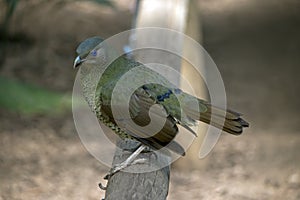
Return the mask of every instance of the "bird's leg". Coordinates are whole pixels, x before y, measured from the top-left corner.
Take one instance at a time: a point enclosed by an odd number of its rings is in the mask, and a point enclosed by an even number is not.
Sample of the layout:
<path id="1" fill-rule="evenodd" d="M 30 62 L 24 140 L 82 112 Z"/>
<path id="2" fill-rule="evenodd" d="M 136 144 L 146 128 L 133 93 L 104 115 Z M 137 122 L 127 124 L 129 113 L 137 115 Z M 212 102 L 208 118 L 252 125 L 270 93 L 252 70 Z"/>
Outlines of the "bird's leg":
<path id="1" fill-rule="evenodd" d="M 104 179 L 108 179 L 109 178 L 117 172 L 133 164 L 138 164 L 145 163 L 146 159 L 136 159 L 137 156 L 145 149 L 147 148 L 145 147 L 147 146 L 141 145 L 123 162 L 112 167 L 112 168 L 109 173 L 104 178 Z"/>
<path id="2" fill-rule="evenodd" d="M 131 153 L 129 154 L 131 154 L 137 150 L 141 145 L 136 146 L 138 147 L 132 148 L 127 148 L 121 150 Z M 152 149 L 149 147 L 147 145 L 141 153 L 147 153 L 152 152 Z"/>

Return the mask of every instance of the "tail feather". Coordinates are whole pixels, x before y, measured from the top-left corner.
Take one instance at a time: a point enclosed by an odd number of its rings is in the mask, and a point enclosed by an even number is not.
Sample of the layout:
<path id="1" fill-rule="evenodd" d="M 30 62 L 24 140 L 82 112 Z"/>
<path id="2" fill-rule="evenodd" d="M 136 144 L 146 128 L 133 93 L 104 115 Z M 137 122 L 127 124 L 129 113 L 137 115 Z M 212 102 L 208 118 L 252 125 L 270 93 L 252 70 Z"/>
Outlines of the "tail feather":
<path id="1" fill-rule="evenodd" d="M 198 113 L 200 112 L 195 110 L 194 111 L 191 107 L 185 108 L 185 112 L 188 116 L 194 120 L 199 120 L 203 122 L 211 125 L 224 131 L 234 135 L 238 135 L 242 133 L 244 127 L 248 127 L 249 125 L 246 121 L 241 118 L 241 114 L 234 111 L 228 109 L 226 110 L 213 106 L 207 102 L 203 101 L 204 100 L 199 100 L 199 104 L 204 105 L 207 107 L 206 111 Z"/>
<path id="2" fill-rule="evenodd" d="M 221 108 L 219 108 L 215 106 L 213 106 L 209 103 L 205 103 L 205 105 L 207 108 L 207 112 L 211 114 L 213 113 L 213 114 L 217 116 L 224 117 L 224 115 L 226 119 L 229 119 L 234 120 L 240 118 L 241 115 L 243 115 L 239 113 L 231 110 L 229 109 L 225 110 Z"/>

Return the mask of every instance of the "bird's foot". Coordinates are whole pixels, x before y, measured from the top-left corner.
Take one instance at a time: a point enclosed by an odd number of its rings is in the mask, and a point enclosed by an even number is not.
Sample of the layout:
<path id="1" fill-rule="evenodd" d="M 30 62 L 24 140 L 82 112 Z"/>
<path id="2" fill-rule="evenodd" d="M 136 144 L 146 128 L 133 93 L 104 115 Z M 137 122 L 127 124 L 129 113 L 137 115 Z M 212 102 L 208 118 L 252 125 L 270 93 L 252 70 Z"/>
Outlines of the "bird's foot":
<path id="1" fill-rule="evenodd" d="M 102 183 L 99 183 L 98 185 L 100 189 L 105 190 L 107 189 L 107 186 L 102 185 Z"/>
<path id="2" fill-rule="evenodd" d="M 130 165 L 134 164 L 138 164 L 145 163 L 146 159 L 142 158 L 140 159 L 136 159 L 139 154 L 147 147 L 143 145 L 141 145 L 123 162 L 112 167 L 112 168 L 109 173 L 103 178 L 107 180 L 108 179 L 117 172 L 129 166 Z"/>
<path id="3" fill-rule="evenodd" d="M 125 162 L 128 160 L 126 160 L 123 162 L 114 166 L 110 171 L 104 178 L 106 180 L 107 180 L 111 177 L 116 173 L 122 170 L 131 165 L 142 164 L 146 163 L 147 161 L 147 159 L 145 158 L 141 158 L 139 159 L 134 160 L 131 162 Z"/>
<path id="4" fill-rule="evenodd" d="M 126 152 L 127 154 L 127 152 L 131 154 L 139 149 L 140 146 L 138 146 L 134 148 L 123 148 L 122 150 Z M 143 151 L 140 153 L 149 153 L 154 151 L 149 147 L 145 147 Z"/>

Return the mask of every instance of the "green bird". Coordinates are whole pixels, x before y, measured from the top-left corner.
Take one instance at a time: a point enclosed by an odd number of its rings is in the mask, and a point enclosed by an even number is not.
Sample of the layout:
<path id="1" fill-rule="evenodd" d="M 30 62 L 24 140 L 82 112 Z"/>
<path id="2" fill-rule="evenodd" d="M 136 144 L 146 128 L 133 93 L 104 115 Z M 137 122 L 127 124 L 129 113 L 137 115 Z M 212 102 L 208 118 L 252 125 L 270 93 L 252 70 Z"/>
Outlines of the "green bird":
<path id="1" fill-rule="evenodd" d="M 110 47 L 100 37 L 93 37 L 87 39 L 80 44 L 76 51 L 78 55 L 74 62 L 74 68 L 80 67 L 80 75 L 84 96 L 91 109 L 96 115 L 99 120 L 114 131 L 119 137 L 133 139 L 138 141 L 143 145 L 137 150 L 137 154 L 147 147 L 154 149 L 160 149 L 165 146 L 172 151 L 181 155 L 185 154 L 184 150 L 174 139 L 178 132 L 178 126 L 182 126 L 192 133 L 196 135 L 190 127 L 196 121 L 201 121 L 211 125 L 233 135 L 238 135 L 242 133 L 244 127 L 250 126 L 246 121 L 242 119 L 239 113 L 229 110 L 225 110 L 212 106 L 209 102 L 195 97 L 182 91 L 172 84 L 163 76 L 140 63 L 128 58 L 125 56 L 120 56 L 111 63 L 107 63 L 115 54 L 114 50 Z M 159 124 L 163 122 L 159 130 L 153 130 L 156 128 L 155 123 Z M 113 91 L 119 87 L 117 96 Z M 111 172 L 114 173 L 120 170 L 118 167 Z M 135 87 L 136 83 L 143 83 L 136 88 Z M 147 129 L 149 123 L 155 124 Z M 121 115 L 127 111 L 130 115 Z M 150 80 L 144 82 L 141 80 Z"/>

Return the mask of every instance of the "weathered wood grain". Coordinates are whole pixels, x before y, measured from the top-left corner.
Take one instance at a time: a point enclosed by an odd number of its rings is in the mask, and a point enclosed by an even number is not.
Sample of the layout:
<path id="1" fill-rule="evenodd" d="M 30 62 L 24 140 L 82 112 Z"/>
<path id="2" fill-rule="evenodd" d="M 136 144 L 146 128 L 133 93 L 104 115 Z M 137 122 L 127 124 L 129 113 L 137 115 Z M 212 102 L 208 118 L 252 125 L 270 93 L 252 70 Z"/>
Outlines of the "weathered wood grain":
<path id="1" fill-rule="evenodd" d="M 125 200 L 129 199 L 144 200 L 154 200 L 152 199 L 161 200 L 165 200 L 168 194 L 170 170 L 168 164 L 166 167 L 160 168 L 160 166 L 163 162 L 167 162 L 170 160 L 169 156 L 159 153 L 150 152 L 142 152 L 137 158 L 146 158 L 146 162 L 143 164 L 138 164 L 130 166 L 125 169 L 128 172 L 118 172 L 109 178 L 106 193 L 105 200 Z M 128 140 L 119 141 L 118 146 L 121 147 L 117 149 L 114 158 L 113 164 L 118 164 L 125 160 L 131 153 L 128 149 L 135 149 L 139 143 L 134 141 Z M 143 173 L 130 173 L 132 172 L 145 172 Z M 153 169 L 157 169 L 153 171 Z M 126 149 L 128 150 L 121 150 Z"/>

